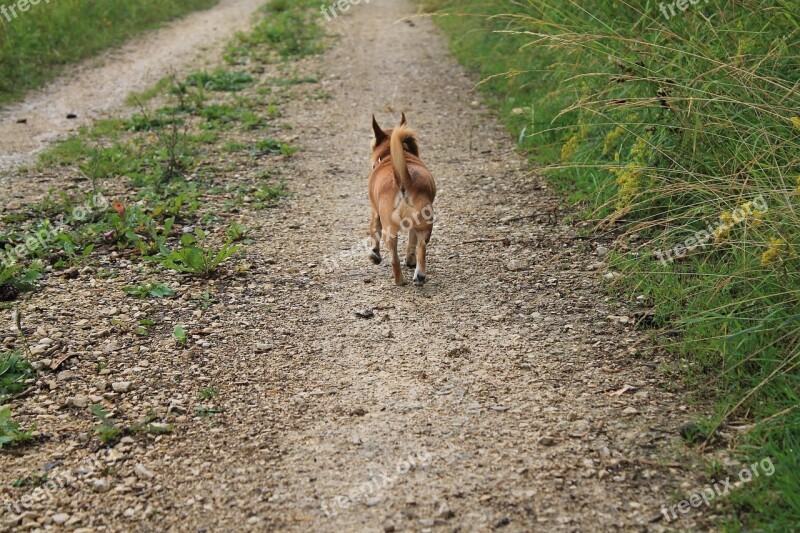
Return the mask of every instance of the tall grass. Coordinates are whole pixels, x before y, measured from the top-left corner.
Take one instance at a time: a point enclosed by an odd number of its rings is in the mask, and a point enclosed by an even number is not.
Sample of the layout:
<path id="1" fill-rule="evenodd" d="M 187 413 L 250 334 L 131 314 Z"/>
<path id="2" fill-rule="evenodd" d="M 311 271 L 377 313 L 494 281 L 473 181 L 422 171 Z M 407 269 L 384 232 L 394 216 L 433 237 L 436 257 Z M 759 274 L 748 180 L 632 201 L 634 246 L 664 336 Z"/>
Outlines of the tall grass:
<path id="1" fill-rule="evenodd" d="M 32 5 L 24 12 L 15 9 L 16 19 L 7 11 L 12 20 L 0 15 L 0 106 L 21 97 L 26 91 L 38 87 L 63 71 L 65 66 L 91 56 L 109 47 L 120 44 L 139 32 L 156 26 L 160 23 L 191 11 L 208 8 L 216 4 L 218 0 L 55 0 Z M 8 7 L 17 2 L 1 2 Z"/>
<path id="2" fill-rule="evenodd" d="M 800 397 L 800 71 L 800 6 L 794 1 L 720 0 L 687 5 L 686 11 L 665 17 L 657 2 L 545 0 L 439 0 L 423 2 L 450 36 L 455 55 L 486 79 L 482 85 L 525 150 L 596 223 L 596 230 L 616 239 L 610 265 L 626 273 L 619 288 L 653 301 L 653 323 L 662 341 L 676 352 L 676 365 L 699 394 L 715 398 L 716 413 L 702 425 L 707 440 L 730 445 L 742 460 L 772 456 L 777 468 L 775 475 L 748 486 L 729 499 L 726 528 L 789 531 L 800 522 Z"/>

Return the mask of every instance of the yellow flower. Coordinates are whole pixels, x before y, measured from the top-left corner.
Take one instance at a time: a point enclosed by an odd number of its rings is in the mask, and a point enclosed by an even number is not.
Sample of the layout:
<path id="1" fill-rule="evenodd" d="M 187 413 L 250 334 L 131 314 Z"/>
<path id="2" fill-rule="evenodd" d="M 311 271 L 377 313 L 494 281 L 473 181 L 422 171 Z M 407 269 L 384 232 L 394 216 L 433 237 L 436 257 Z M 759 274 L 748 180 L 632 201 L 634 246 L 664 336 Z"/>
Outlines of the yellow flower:
<path id="1" fill-rule="evenodd" d="M 781 239 L 770 238 L 769 243 L 769 247 L 762 255 L 761 264 L 765 266 L 773 262 L 781 256 L 787 247 L 787 242 Z"/>
<path id="2" fill-rule="evenodd" d="M 626 127 L 620 125 L 615 128 L 609 132 L 605 139 L 603 155 L 609 154 L 617 145 L 619 139 L 625 135 L 626 131 Z"/>
<path id="3" fill-rule="evenodd" d="M 579 141 L 578 135 L 573 135 L 562 147 L 561 156 L 561 160 L 565 162 L 571 159 L 574 155 L 578 147 Z"/>
<path id="4" fill-rule="evenodd" d="M 791 118 L 791 121 L 793 125 L 796 129 L 800 129 L 800 116 L 796 116 Z"/>

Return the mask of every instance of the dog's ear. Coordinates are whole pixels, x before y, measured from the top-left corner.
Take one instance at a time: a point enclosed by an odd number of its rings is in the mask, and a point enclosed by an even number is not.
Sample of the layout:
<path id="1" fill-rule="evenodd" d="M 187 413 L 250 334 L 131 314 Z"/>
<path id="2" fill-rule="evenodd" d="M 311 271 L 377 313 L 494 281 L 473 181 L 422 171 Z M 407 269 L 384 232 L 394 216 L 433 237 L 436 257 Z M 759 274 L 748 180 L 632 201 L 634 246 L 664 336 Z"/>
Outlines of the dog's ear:
<path id="1" fill-rule="evenodd" d="M 403 111 L 401 118 L 399 125 L 399 126 L 403 126 L 407 125 L 407 122 L 405 113 Z"/>
<path id="2" fill-rule="evenodd" d="M 375 146 L 377 146 L 387 139 L 388 137 L 384 131 L 380 127 L 374 115 L 373 116 L 373 120 L 372 124 L 374 132 L 375 138 Z"/>

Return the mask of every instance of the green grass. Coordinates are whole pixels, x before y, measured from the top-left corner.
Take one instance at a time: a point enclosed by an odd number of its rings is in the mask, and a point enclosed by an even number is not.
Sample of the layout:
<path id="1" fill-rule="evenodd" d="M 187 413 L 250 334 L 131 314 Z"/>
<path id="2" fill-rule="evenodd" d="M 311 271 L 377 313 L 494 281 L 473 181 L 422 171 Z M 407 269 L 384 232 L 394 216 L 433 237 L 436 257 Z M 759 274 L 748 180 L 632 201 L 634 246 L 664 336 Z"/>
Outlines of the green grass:
<path id="1" fill-rule="evenodd" d="M 633 2 L 622 3 L 539 0 L 430 0 L 420 2 L 449 36 L 453 53 L 483 80 L 481 87 L 518 142 L 520 148 L 603 234 L 616 240 L 608 263 L 625 274 L 614 288 L 619 292 L 653 301 L 653 327 L 660 342 L 675 354 L 675 368 L 701 401 L 713 400 L 714 415 L 697 423 L 708 436 L 720 427 L 733 437 L 725 443 L 744 464 L 772 457 L 776 474 L 747 485 L 722 503 L 724 530 L 790 531 L 800 520 L 800 480 L 797 447 L 800 440 L 800 230 L 800 91 L 800 19 L 795 3 L 779 0 L 767 6 L 753 0 L 728 0 L 698 4 L 668 19 L 660 13 L 657 3 Z M 680 244 L 694 248 L 676 261 L 658 261 L 658 255 Z M 698 237 L 705 246 L 693 246 Z"/>
<path id="2" fill-rule="evenodd" d="M 119 45 L 138 33 L 155 27 L 164 22 L 192 11 L 210 8 L 219 0 L 96 0 L 89 2 L 77 0 L 56 0 L 47 3 L 43 1 L 9 21 L 0 15 L 0 106 L 21 98 L 28 90 L 36 88 L 63 72 L 66 66 L 95 55 L 102 50 Z"/>
<path id="3" fill-rule="evenodd" d="M 246 34 L 241 33 L 227 48 L 225 58 L 230 64 L 242 64 L 248 61 L 263 62 L 272 62 L 279 60 L 295 59 L 318 53 L 323 49 L 324 29 L 318 24 L 319 14 L 317 0 L 273 0 L 262 8 L 265 16 L 252 31 Z"/>

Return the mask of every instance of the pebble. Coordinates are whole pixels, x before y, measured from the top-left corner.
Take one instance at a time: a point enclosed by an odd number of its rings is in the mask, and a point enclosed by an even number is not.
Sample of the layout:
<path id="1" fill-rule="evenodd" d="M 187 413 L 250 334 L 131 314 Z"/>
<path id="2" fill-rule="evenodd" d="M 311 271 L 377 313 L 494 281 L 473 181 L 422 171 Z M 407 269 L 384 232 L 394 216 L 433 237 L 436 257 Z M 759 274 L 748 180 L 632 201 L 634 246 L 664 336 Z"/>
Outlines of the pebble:
<path id="1" fill-rule="evenodd" d="M 58 373 L 56 377 L 57 381 L 64 381 L 72 379 L 75 377 L 75 373 L 71 371 L 66 370 Z"/>
<path id="2" fill-rule="evenodd" d="M 556 442 L 554 438 L 550 436 L 543 436 L 538 439 L 538 444 L 542 446 L 551 446 L 555 445 Z"/>
<path id="3" fill-rule="evenodd" d="M 100 493 L 104 493 L 108 491 L 110 487 L 107 481 L 100 479 L 95 479 L 92 486 L 94 492 Z"/>
<path id="4" fill-rule="evenodd" d="M 529 263 L 524 260 L 515 259 L 508 262 L 506 266 L 507 270 L 512 271 L 520 271 L 525 270 L 529 267 Z"/>
<path id="5" fill-rule="evenodd" d="M 69 397 L 66 402 L 67 405 L 72 407 L 83 408 L 87 407 L 89 402 L 89 398 L 85 396 L 76 396 L 72 397 Z"/>
<path id="6" fill-rule="evenodd" d="M 54 515 L 52 518 L 53 522 L 60 525 L 65 523 L 70 519 L 70 515 L 69 515 L 65 513 L 61 513 Z"/>
<path id="7" fill-rule="evenodd" d="M 138 464 L 134 470 L 134 474 L 141 479 L 152 479 L 154 476 L 154 474 L 141 464 Z"/>
<path id="8" fill-rule="evenodd" d="M 132 382 L 128 381 L 124 381 L 122 382 L 116 382 L 112 383 L 112 390 L 115 392 L 128 392 L 132 386 Z"/>

